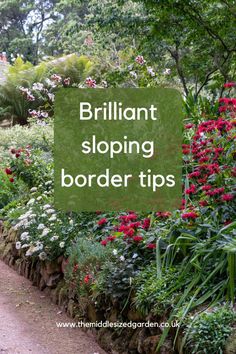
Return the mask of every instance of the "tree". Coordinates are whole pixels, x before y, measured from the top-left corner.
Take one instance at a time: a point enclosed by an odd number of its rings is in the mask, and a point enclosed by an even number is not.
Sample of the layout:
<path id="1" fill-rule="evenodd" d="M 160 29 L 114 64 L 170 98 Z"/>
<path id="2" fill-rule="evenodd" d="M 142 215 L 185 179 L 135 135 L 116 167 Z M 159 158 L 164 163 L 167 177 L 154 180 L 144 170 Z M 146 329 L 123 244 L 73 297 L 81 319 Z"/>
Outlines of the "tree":
<path id="1" fill-rule="evenodd" d="M 149 17 L 149 25 L 150 35 L 154 38 L 149 43 L 155 42 L 169 53 L 175 64 L 175 68 L 183 86 L 186 96 L 189 92 L 189 88 L 194 88 L 194 94 L 196 98 L 205 86 L 216 80 L 222 83 L 232 79 L 235 73 L 235 64 L 236 42 L 235 28 L 236 22 L 236 6 L 235 1 L 201 0 L 137 0 L 138 2 L 142 3 Z"/>
<path id="2" fill-rule="evenodd" d="M 96 18 L 101 30 L 115 32 L 124 37 L 131 35 L 135 37 L 138 50 L 160 65 L 170 65 L 174 74 L 178 76 L 186 95 L 193 91 L 195 100 L 205 87 L 213 89 L 220 86 L 225 82 L 232 79 L 235 73 L 236 34 L 235 36 L 236 7 L 235 2 L 212 0 L 131 0 L 135 5 L 140 4 L 139 11 L 133 6 L 129 6 L 129 11 L 124 11 L 129 1 L 107 1 L 105 7 L 100 7 L 99 15 L 100 19 Z"/>
<path id="3" fill-rule="evenodd" d="M 55 2 L 54 0 L 8 0 L 6 1 L 0 1 L 0 34 L 1 36 L 0 51 L 5 51 L 10 59 L 11 54 L 15 56 L 19 53 L 24 56 L 25 59 L 37 64 L 39 58 L 40 44 L 42 40 L 42 32 L 47 23 L 54 18 L 53 9 Z"/>

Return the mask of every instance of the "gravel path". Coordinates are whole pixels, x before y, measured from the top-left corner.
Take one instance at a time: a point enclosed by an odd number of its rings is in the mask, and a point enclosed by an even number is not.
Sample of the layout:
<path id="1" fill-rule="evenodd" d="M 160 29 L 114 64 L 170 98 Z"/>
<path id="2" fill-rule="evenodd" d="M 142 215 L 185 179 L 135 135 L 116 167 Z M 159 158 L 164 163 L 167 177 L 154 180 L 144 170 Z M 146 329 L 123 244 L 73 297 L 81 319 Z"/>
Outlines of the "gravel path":
<path id="1" fill-rule="evenodd" d="M 72 321 L 66 314 L 62 314 L 57 306 L 51 303 L 50 299 L 45 296 L 26 279 L 18 275 L 16 272 L 0 261 L 0 354 L 75 354 L 106 354 L 99 346 L 93 337 L 79 329 L 57 328 L 55 322 L 68 322 Z"/>

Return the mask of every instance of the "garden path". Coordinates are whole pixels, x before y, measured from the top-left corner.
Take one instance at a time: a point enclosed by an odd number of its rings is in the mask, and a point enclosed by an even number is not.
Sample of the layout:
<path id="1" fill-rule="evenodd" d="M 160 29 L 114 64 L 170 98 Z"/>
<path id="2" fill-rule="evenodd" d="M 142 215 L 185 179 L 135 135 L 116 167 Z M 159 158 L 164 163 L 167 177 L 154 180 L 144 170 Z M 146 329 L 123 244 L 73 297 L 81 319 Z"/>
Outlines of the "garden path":
<path id="1" fill-rule="evenodd" d="M 50 299 L 36 288 L 32 286 L 28 280 L 18 275 L 16 272 L 0 261 L 0 353 L 5 354 L 101 354 L 106 354 L 99 346 L 92 335 L 84 332 L 80 329 L 56 328 L 56 322 L 68 322 L 73 321 L 65 314 L 60 312 L 58 307 L 51 303 Z"/>

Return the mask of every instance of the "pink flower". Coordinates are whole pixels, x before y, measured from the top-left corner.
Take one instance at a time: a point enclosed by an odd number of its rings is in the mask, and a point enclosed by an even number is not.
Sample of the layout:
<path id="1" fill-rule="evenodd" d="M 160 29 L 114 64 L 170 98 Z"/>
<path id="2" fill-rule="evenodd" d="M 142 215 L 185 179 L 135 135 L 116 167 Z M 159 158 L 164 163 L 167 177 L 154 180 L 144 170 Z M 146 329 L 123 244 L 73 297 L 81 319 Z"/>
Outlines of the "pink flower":
<path id="1" fill-rule="evenodd" d="M 189 124 L 185 124 L 184 128 L 186 129 L 190 129 L 194 127 L 195 125 L 191 123 L 187 123 Z"/>
<path id="2" fill-rule="evenodd" d="M 124 232 L 126 236 L 131 237 L 134 235 L 135 231 L 133 228 L 131 228 L 125 231 Z"/>
<path id="3" fill-rule="evenodd" d="M 199 204 L 201 207 L 208 206 L 208 202 L 205 200 L 201 200 L 200 199 Z"/>
<path id="4" fill-rule="evenodd" d="M 88 87 L 92 88 L 96 88 L 96 80 L 94 80 L 90 77 L 88 77 L 87 79 L 86 77 L 85 83 L 87 86 Z"/>
<path id="5" fill-rule="evenodd" d="M 58 83 L 61 82 L 62 79 L 61 76 L 57 74 L 53 74 L 51 77 L 51 81 L 52 79 L 53 81 Z"/>
<path id="6" fill-rule="evenodd" d="M 139 235 L 135 236 L 133 238 L 134 241 L 139 243 L 140 242 L 143 240 L 143 237 Z"/>
<path id="7" fill-rule="evenodd" d="M 84 283 L 88 284 L 89 282 L 92 277 L 89 273 L 88 276 L 87 274 L 84 278 Z"/>
<path id="8" fill-rule="evenodd" d="M 102 240 L 100 243 L 101 245 L 106 246 L 108 242 L 107 240 Z"/>
<path id="9" fill-rule="evenodd" d="M 100 218 L 102 219 L 98 220 L 97 224 L 100 226 L 102 226 L 106 224 L 107 223 L 107 219 L 105 218 Z"/>
<path id="10" fill-rule="evenodd" d="M 191 188 L 186 189 L 185 192 L 187 194 L 194 194 L 196 191 L 196 186 L 192 184 L 190 187 Z"/>
<path id="11" fill-rule="evenodd" d="M 156 248 L 156 244 L 154 243 L 149 243 L 147 246 L 148 249 L 155 249 Z"/>
<path id="12" fill-rule="evenodd" d="M 111 242 L 115 240 L 116 238 L 116 236 L 111 235 L 109 236 L 108 236 L 106 240 L 108 241 L 112 241 Z"/>
<path id="13" fill-rule="evenodd" d="M 71 81 L 70 77 L 68 77 L 64 79 L 64 85 L 68 86 L 69 84 L 70 86 L 70 81 Z"/>
<path id="14" fill-rule="evenodd" d="M 196 219 L 198 216 L 199 215 L 195 212 L 188 212 L 183 214 L 182 215 L 182 219 Z"/>
<path id="15" fill-rule="evenodd" d="M 171 212 L 167 212 L 169 211 L 165 212 L 157 212 L 156 215 L 157 217 L 162 218 L 167 218 L 171 216 Z M 185 200 L 182 201 L 185 203 Z"/>
<path id="16" fill-rule="evenodd" d="M 234 198 L 233 194 L 227 193 L 228 194 L 223 194 L 221 197 L 222 201 L 227 201 L 225 202 L 233 200 Z"/>
<path id="17" fill-rule="evenodd" d="M 195 171 L 193 172 L 188 175 L 189 178 L 198 177 L 200 176 L 200 171 Z"/>
<path id="18" fill-rule="evenodd" d="M 35 101 L 35 97 L 30 93 L 28 93 L 26 97 L 27 101 Z"/>
<path id="19" fill-rule="evenodd" d="M 143 221 L 143 225 L 142 226 L 144 230 L 148 230 L 150 226 L 150 218 L 145 218 Z"/>
<path id="20" fill-rule="evenodd" d="M 236 83 L 234 82 L 228 82 L 224 84 L 224 87 L 227 88 L 235 87 L 236 85 Z"/>
<path id="21" fill-rule="evenodd" d="M 139 63 L 137 64 L 143 65 L 145 62 L 144 58 L 142 57 L 144 56 L 138 55 L 135 59 L 136 63 Z"/>

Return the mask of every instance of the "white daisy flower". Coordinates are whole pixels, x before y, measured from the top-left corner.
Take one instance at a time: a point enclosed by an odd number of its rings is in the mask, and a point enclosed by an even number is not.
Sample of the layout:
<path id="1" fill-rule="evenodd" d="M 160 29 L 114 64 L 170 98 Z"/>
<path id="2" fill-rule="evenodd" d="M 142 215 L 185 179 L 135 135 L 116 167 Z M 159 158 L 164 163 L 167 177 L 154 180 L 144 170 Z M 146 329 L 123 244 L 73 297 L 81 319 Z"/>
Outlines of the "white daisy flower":
<path id="1" fill-rule="evenodd" d="M 39 224 L 37 228 L 37 230 L 43 230 L 45 227 L 45 225 L 43 224 Z"/>

